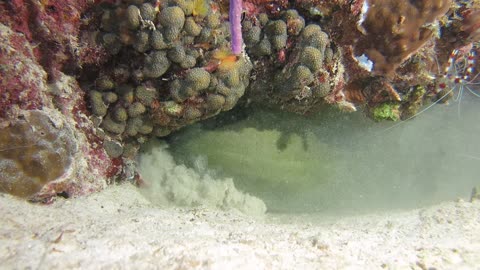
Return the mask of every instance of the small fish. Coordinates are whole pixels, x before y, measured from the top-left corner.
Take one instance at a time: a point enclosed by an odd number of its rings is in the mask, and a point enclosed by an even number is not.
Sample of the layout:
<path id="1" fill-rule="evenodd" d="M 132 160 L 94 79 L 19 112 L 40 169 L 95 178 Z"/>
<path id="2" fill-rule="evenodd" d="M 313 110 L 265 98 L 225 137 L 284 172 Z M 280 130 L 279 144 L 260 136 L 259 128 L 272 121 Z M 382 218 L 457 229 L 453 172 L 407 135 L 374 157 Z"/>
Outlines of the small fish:
<path id="1" fill-rule="evenodd" d="M 234 55 L 229 48 L 220 48 L 222 49 L 215 50 L 213 53 L 212 57 L 213 59 L 203 68 L 209 72 L 213 72 L 217 70 L 217 69 L 221 71 L 226 71 L 230 70 L 235 67 L 235 65 L 238 59 L 238 56 Z"/>
<path id="2" fill-rule="evenodd" d="M 194 16 L 206 17 L 208 14 L 210 10 L 210 1 L 208 0 L 194 0 L 194 4 L 193 13 Z"/>
<path id="3" fill-rule="evenodd" d="M 213 58 L 219 61 L 219 66 L 217 67 L 221 70 L 228 70 L 232 69 L 235 65 L 238 59 L 237 55 L 232 54 L 232 52 L 227 48 L 222 48 L 224 49 L 219 49 L 214 52 L 213 54 Z"/>

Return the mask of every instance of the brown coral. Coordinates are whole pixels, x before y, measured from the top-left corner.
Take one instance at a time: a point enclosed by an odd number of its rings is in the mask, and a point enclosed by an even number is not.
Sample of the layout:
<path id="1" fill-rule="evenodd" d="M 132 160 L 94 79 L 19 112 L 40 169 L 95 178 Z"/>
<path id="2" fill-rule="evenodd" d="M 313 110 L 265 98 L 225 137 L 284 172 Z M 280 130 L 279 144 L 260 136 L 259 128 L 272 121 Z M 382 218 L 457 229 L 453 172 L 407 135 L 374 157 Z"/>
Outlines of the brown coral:
<path id="1" fill-rule="evenodd" d="M 438 16 L 445 14 L 451 4 L 451 0 L 428 0 L 408 1 L 386 0 L 368 0 L 369 7 L 365 19 L 361 25 L 364 35 L 359 41 L 356 49 L 357 55 L 366 54 L 370 60 L 374 62 L 374 73 L 382 75 L 392 75 L 397 67 L 426 43 L 432 35 L 433 31 L 431 25 Z"/>
<path id="2" fill-rule="evenodd" d="M 480 41 L 480 9 L 468 9 L 462 14 L 464 18 L 463 23 L 461 27 L 462 32 L 465 33 L 466 39 L 469 41 Z"/>
<path id="3" fill-rule="evenodd" d="M 27 198 L 32 196 L 41 190 L 43 186 L 62 177 L 70 168 L 73 160 L 73 156 L 77 150 L 77 144 L 75 143 L 72 130 L 63 125 L 61 122 L 54 121 L 43 111 L 34 110 L 25 112 L 15 120 L 11 121 L 10 126 L 0 129 L 0 191 Z"/>

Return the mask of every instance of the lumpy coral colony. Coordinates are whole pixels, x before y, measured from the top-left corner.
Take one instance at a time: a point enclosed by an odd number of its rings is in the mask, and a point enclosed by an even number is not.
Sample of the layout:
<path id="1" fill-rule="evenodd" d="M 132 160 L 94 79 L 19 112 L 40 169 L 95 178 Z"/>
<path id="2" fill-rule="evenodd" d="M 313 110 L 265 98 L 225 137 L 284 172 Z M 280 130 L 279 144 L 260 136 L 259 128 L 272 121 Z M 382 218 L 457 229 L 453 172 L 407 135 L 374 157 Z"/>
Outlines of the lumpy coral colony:
<path id="1" fill-rule="evenodd" d="M 101 189 L 114 177 L 138 179 L 130 164 L 140 144 L 152 136 L 163 137 L 185 126 L 234 108 L 254 104 L 273 107 L 301 114 L 313 113 L 323 106 L 333 105 L 347 112 L 362 109 L 375 120 L 394 120 L 411 118 L 426 101 L 445 100 L 455 87 L 472 85 L 480 68 L 475 54 L 479 51 L 480 1 L 427 0 L 409 1 L 385 0 L 297 0 L 293 1 L 281 0 L 122 0 L 79 0 L 51 1 L 16 0 L 0 2 L 0 190 L 35 200 L 48 201 L 55 195 L 74 196 Z"/>

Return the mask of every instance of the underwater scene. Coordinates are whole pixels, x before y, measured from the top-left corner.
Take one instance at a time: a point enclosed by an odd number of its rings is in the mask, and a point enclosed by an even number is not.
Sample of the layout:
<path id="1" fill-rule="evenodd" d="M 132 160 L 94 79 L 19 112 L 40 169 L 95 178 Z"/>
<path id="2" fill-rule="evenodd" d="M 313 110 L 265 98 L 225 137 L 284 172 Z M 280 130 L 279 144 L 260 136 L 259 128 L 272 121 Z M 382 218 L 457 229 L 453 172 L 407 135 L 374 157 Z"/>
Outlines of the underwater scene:
<path id="1" fill-rule="evenodd" d="M 104 268 L 207 269 L 477 269 L 480 258 L 480 126 L 480 0 L 28 0 L 0 0 L 0 217 L 0 259 L 8 269 Z"/>
<path id="2" fill-rule="evenodd" d="M 354 213 L 393 209 L 412 208 L 460 198 L 469 199 L 473 188 L 478 184 L 478 167 L 480 144 L 476 139 L 480 126 L 475 123 L 479 102 L 475 96 L 464 94 L 463 100 L 446 105 L 434 106 L 416 118 L 399 124 L 377 123 L 357 113 L 347 114 L 329 109 L 307 118 L 288 113 L 257 108 L 244 112 L 233 112 L 217 119 L 189 127 L 170 140 L 164 146 L 163 155 L 172 155 L 177 164 L 183 164 L 200 175 L 207 174 L 219 180 L 231 177 L 237 189 L 258 197 L 266 204 L 268 212 L 294 213 Z M 150 163 L 154 150 L 145 150 L 147 155 L 140 154 L 140 172 L 145 174 L 146 181 L 157 181 L 155 170 L 161 175 L 163 170 Z M 209 200 L 207 195 L 202 199 L 189 201 L 186 205 L 200 204 Z M 152 196 L 167 195 L 160 193 Z M 172 194 L 172 200 L 178 199 Z M 185 203 L 181 198 L 178 203 Z"/>

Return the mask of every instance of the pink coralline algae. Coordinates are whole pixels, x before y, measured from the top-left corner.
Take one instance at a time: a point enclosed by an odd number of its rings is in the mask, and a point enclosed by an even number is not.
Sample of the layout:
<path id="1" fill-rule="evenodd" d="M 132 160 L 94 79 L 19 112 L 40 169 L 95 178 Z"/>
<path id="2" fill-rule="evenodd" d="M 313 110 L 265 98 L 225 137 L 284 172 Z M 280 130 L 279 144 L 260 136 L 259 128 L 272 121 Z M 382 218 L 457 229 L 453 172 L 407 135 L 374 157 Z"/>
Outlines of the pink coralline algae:
<path id="1" fill-rule="evenodd" d="M 1 161 L 0 190 L 24 197 L 33 201 L 50 202 L 59 194 L 69 197 L 83 195 L 103 189 L 112 178 L 120 174 L 122 162 L 115 161 L 107 155 L 103 147 L 103 140 L 98 135 L 95 129 L 85 102 L 85 93 L 74 78 L 63 73 L 73 71 L 79 62 L 78 40 L 80 31 L 81 13 L 89 6 L 88 1 L 69 1 L 60 3 L 55 1 L 18 1 L 1 1 L 0 6 L 0 97 Z M 67 68 L 66 63 L 73 63 Z"/>
<path id="2" fill-rule="evenodd" d="M 34 51 L 29 42 L 23 34 L 13 31 L 5 25 L 0 24 L 0 114 L 0 118 L 6 117 L 11 112 L 13 107 L 24 109 L 40 109 L 44 104 L 49 102 L 48 98 L 38 89 L 46 89 L 46 84 L 45 82 L 47 75 L 44 70 L 35 59 Z"/>
<path id="3" fill-rule="evenodd" d="M 83 48 L 79 41 L 80 28 L 84 20 L 81 15 L 90 7 L 98 1 L 79 0 L 53 1 L 13 0 L 15 1 L 4 1 L 0 2 L 0 23 L 11 28 L 15 32 L 23 34 L 28 41 L 36 46 L 32 46 L 36 59 L 44 68 L 48 75 L 48 81 L 54 81 L 59 71 L 78 68 L 78 59 L 82 54 Z"/>

